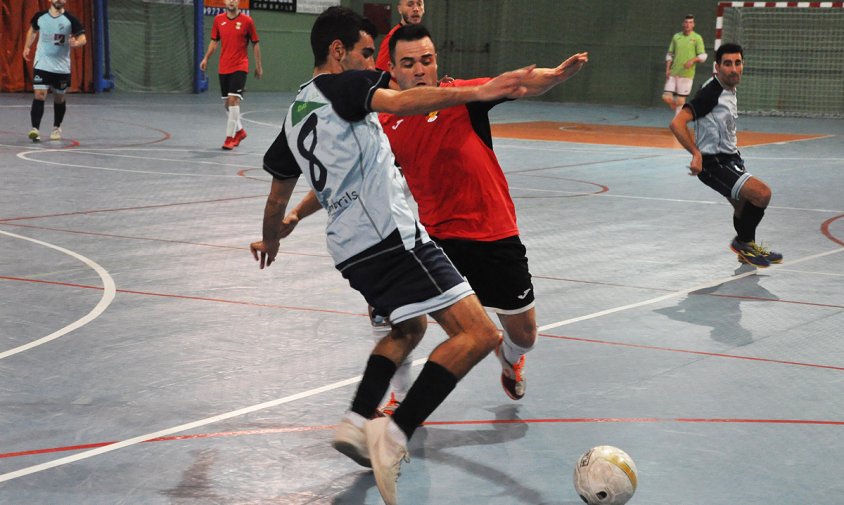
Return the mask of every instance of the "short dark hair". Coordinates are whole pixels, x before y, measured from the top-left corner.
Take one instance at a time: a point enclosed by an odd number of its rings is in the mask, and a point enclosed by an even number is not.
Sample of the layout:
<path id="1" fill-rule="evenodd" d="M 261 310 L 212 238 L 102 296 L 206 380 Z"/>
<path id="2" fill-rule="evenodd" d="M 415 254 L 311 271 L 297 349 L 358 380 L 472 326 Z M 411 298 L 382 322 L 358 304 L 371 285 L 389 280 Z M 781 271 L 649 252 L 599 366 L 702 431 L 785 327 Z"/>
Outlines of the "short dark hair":
<path id="1" fill-rule="evenodd" d="M 728 43 L 720 45 L 717 50 L 715 56 L 716 63 L 719 64 L 721 63 L 723 55 L 728 54 L 739 53 L 743 57 L 743 51 L 742 47 L 738 44 L 734 43 Z"/>
<path id="2" fill-rule="evenodd" d="M 416 41 L 427 37 L 433 40 L 428 29 L 421 24 L 410 24 L 406 25 L 403 25 L 393 33 L 389 41 L 389 49 L 390 59 L 395 65 L 395 48 L 398 41 Z"/>
<path id="3" fill-rule="evenodd" d="M 686 15 L 684 19 L 689 19 L 694 20 L 694 15 L 690 14 L 689 14 L 687 15 Z"/>
<path id="4" fill-rule="evenodd" d="M 335 40 L 339 40 L 347 50 L 351 50 L 360 39 L 360 31 L 370 34 L 374 39 L 377 35 L 377 29 L 371 21 L 348 8 L 340 6 L 332 6 L 320 14 L 313 25 L 310 38 L 315 67 L 325 64 L 328 58 L 329 47 Z"/>

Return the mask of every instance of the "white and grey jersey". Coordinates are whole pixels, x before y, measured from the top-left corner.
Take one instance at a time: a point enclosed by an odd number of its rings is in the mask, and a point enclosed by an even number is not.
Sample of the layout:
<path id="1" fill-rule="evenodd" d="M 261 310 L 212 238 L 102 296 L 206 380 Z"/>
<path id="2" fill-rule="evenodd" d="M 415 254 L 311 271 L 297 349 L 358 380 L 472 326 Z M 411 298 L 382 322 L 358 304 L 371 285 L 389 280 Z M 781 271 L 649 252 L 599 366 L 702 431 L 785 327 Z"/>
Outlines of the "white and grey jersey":
<path id="1" fill-rule="evenodd" d="M 60 74 L 69 74 L 71 70 L 70 49 L 69 40 L 71 35 L 75 37 L 84 33 L 84 28 L 77 18 L 67 12 L 55 17 L 50 14 L 49 10 L 37 12 L 31 21 L 31 26 L 34 31 L 40 33 L 34 60 L 34 69 Z"/>
<path id="2" fill-rule="evenodd" d="M 322 206 L 328 213 L 326 237 L 329 252 L 338 266 L 365 251 L 370 255 L 382 245 L 384 249 L 400 246 L 393 240 L 385 241 L 396 230 L 404 248 L 410 251 L 418 241 L 425 242 L 430 240 L 421 224 L 416 221 L 402 190 L 402 178 L 395 165 L 389 142 L 370 104 L 375 90 L 389 86 L 390 74 L 373 71 L 349 71 L 339 74 L 322 74 L 303 84 L 288 112 L 282 131 L 264 156 L 264 169 L 278 179 L 296 177 L 303 173 Z"/>
<path id="3" fill-rule="evenodd" d="M 736 135 L 737 105 L 736 92 L 728 90 L 714 76 L 705 83 L 690 102 L 685 105 L 691 110 L 696 122 L 695 131 L 695 137 L 696 145 L 703 155 L 726 154 L 734 154 L 738 152 Z"/>

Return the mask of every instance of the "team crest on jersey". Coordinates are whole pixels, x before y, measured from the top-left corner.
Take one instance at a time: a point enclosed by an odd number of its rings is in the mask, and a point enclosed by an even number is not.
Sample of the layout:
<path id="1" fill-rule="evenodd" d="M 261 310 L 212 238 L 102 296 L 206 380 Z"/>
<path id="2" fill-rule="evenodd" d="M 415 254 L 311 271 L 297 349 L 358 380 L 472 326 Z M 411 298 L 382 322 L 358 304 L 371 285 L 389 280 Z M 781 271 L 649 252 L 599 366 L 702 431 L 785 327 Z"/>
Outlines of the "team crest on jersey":
<path id="1" fill-rule="evenodd" d="M 242 24 L 239 20 L 236 24 L 236 30 L 240 30 L 241 28 L 241 24 Z"/>
<path id="2" fill-rule="evenodd" d="M 293 127 L 312 112 L 326 105 L 325 103 L 315 102 L 309 102 L 295 101 L 291 110 L 291 120 Z"/>
<path id="3" fill-rule="evenodd" d="M 431 123 L 437 120 L 439 111 L 435 111 L 428 113 L 426 121 L 430 123 Z"/>

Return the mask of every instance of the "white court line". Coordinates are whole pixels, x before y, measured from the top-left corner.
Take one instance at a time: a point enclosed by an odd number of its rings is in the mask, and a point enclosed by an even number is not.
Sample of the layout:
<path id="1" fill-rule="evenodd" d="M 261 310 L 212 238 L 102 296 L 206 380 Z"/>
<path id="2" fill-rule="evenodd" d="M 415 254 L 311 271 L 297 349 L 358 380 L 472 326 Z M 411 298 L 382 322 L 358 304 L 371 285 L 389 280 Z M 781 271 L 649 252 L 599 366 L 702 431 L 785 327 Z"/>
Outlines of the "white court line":
<path id="1" fill-rule="evenodd" d="M 669 299 L 685 295 L 695 291 L 711 288 L 729 282 L 757 274 L 758 270 L 755 269 L 750 271 L 743 273 L 698 285 L 644 301 L 608 309 L 591 314 L 549 324 L 538 328 L 539 331 L 543 331 L 574 323 L 599 317 L 610 314 L 657 303 Z M 838 248 L 836 249 L 790 261 L 788 264 L 793 265 L 835 254 L 844 252 L 844 248 Z M 769 268 L 775 271 L 778 269 L 778 265 L 773 265 Z"/>
<path id="2" fill-rule="evenodd" d="M 241 120 L 258 125 L 270 127 L 280 131 L 284 124 L 280 124 L 266 123 L 246 118 L 249 115 L 256 112 L 266 112 L 273 111 L 280 112 L 283 120 L 285 115 L 286 116 L 288 108 L 282 109 L 264 109 L 260 111 L 249 111 L 241 113 Z"/>
<path id="3" fill-rule="evenodd" d="M 141 170 L 125 169 L 87 165 L 72 164 L 64 162 L 54 162 L 43 160 L 28 158 L 27 155 L 37 152 L 44 152 L 42 151 L 25 151 L 16 155 L 17 157 L 26 161 L 45 164 L 88 169 L 139 174 L 176 176 L 189 177 L 216 178 L 241 178 L 241 176 L 234 174 L 202 174 L 180 173 Z"/>
<path id="4" fill-rule="evenodd" d="M 102 314 L 115 298 L 116 288 L 114 280 L 104 268 L 92 260 L 79 254 L 61 247 L 34 239 L 1 230 L 0 234 L 15 238 L 29 241 L 58 251 L 77 259 L 97 272 L 103 282 L 103 296 L 94 308 L 82 318 L 42 338 L 0 353 L 0 359 L 2 359 L 33 348 L 56 339 L 81 327 L 92 321 Z"/>
<path id="5" fill-rule="evenodd" d="M 687 158 L 691 155 L 679 149 L 641 146 L 632 146 L 600 145 L 600 147 L 579 147 L 583 146 L 591 146 L 595 144 L 523 139 L 515 139 L 505 138 L 508 142 L 504 141 L 505 137 L 494 137 L 496 148 L 500 147 L 538 151 L 556 152 L 571 151 L 608 153 L 613 155 L 616 151 L 621 152 L 633 150 L 650 152 L 654 155 L 665 158 Z M 748 155 L 741 158 L 748 160 L 819 161 L 842 162 L 844 158 L 838 157 L 773 157 Z M 540 142 L 548 144 L 547 146 L 524 145 L 530 142 Z M 742 148 L 747 149 L 772 145 L 777 145 L 781 143 L 750 146 Z M 830 135 L 811 139 L 802 139 L 802 141 L 833 137 L 835 135 Z M 556 146 L 556 144 L 570 144 Z M 520 143 L 511 142 L 520 140 Z"/>
<path id="6" fill-rule="evenodd" d="M 226 413 L 128 439 L 105 446 L 66 457 L 61 458 L 0 475 L 0 482 L 6 481 L 85 459 L 157 438 L 166 436 L 250 413 L 280 405 L 326 392 L 359 382 L 362 376 L 357 376 L 325 386 L 313 389 L 278 399 L 251 406 Z"/>
<path id="7" fill-rule="evenodd" d="M 726 200 L 708 201 L 681 199 L 677 199 L 616 194 L 607 192 L 603 193 L 587 193 L 572 191 L 542 189 L 540 188 L 528 188 L 511 186 L 511 189 L 523 191 L 566 194 L 578 195 L 586 197 L 622 198 L 657 201 L 703 204 L 708 205 L 730 205 Z M 809 212 L 832 213 L 844 213 L 844 210 L 834 209 L 821 209 L 790 207 L 775 206 L 769 206 L 765 209 L 804 211 Z M 529 177 L 531 174 L 513 174 L 516 175 L 523 175 Z"/>
<path id="8" fill-rule="evenodd" d="M 231 152 L 225 152 L 216 148 L 201 148 L 197 149 L 181 148 L 157 147 L 88 147 L 80 146 L 72 148 L 41 148 L 40 152 L 71 153 L 95 153 L 113 151 L 150 151 L 155 152 L 168 151 L 179 152 L 219 154 L 229 157 L 234 157 L 263 156 L 263 153 L 253 153 L 241 151 Z M 36 151 L 35 146 L 30 146 L 33 147 L 32 152 Z M 12 147 L 23 147 L 17 145 Z"/>
<path id="9" fill-rule="evenodd" d="M 357 376 L 296 394 L 185 424 L 128 439 L 105 446 L 21 469 L 0 475 L 0 482 L 6 481 L 85 459 L 157 438 L 170 435 L 209 424 L 313 396 L 359 382 L 362 376 Z M 539 327 L 539 332 L 573 323 L 659 302 L 673 297 L 682 296 L 694 291 L 711 287 L 755 274 L 756 270 L 700 285 L 648 300 L 598 312 L 589 315 L 578 317 Z M 844 248 L 837 249 L 791 261 L 790 264 L 796 264 L 829 255 L 844 252 Z M 426 362 L 427 358 L 420 358 L 411 362 L 415 366 Z"/>
<path id="10" fill-rule="evenodd" d="M 69 153 L 80 154 L 84 154 L 94 156 L 99 156 L 123 158 L 138 159 L 153 161 L 162 161 L 186 164 L 199 164 L 214 165 L 238 168 L 243 166 L 243 164 L 224 163 L 212 161 L 206 161 L 187 159 L 179 159 L 161 158 L 146 156 L 137 156 L 122 154 L 114 154 L 106 152 L 102 152 L 96 149 L 91 149 L 85 150 L 76 149 L 61 151 L 61 154 Z M 170 151 L 191 152 L 196 152 L 191 150 L 173 149 L 166 149 Z M 37 161 L 37 160 L 26 158 L 29 161 Z"/>
<path id="11" fill-rule="evenodd" d="M 242 121 L 262 126 L 265 126 L 273 128 L 280 130 L 283 126 L 283 124 L 277 124 L 267 123 L 249 119 L 248 118 L 244 118 L 242 113 Z"/>
<path id="12" fill-rule="evenodd" d="M 839 273 L 816 271 L 810 271 L 794 269 L 787 268 L 783 267 L 779 267 L 778 270 L 785 272 L 797 273 L 801 274 L 814 275 L 825 276 L 840 277 L 844 277 L 844 273 Z"/>

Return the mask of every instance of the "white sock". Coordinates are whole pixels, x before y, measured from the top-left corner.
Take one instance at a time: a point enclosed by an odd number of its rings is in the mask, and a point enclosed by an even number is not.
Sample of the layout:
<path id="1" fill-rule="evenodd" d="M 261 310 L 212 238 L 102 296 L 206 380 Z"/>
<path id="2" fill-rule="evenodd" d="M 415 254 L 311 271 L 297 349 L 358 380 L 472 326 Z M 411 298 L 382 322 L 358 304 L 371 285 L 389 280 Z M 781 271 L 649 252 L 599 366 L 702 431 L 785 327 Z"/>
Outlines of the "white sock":
<path id="1" fill-rule="evenodd" d="M 239 106 L 230 106 L 228 112 L 228 117 L 226 135 L 228 137 L 233 137 L 237 130 L 237 125 L 240 120 L 240 110 Z"/>
<path id="2" fill-rule="evenodd" d="M 506 330 L 503 330 L 503 338 L 502 353 L 506 361 L 511 364 L 515 364 L 520 360 L 522 356 L 529 352 L 534 347 L 532 346 L 527 348 L 514 344 Z"/>
<path id="3" fill-rule="evenodd" d="M 393 440 L 405 448 L 408 444 L 408 440 L 406 435 L 400 427 L 390 418 L 390 421 L 387 428 L 387 432 Z"/>
<path id="4" fill-rule="evenodd" d="M 345 415 L 345 418 L 351 422 L 355 426 L 362 429 L 366 421 L 364 417 L 352 411 L 348 411 Z"/>
<path id="5" fill-rule="evenodd" d="M 410 354 L 398 367 L 394 375 L 391 379 L 390 385 L 393 393 L 399 402 L 403 401 L 412 383 L 411 374 L 412 358 Z"/>

